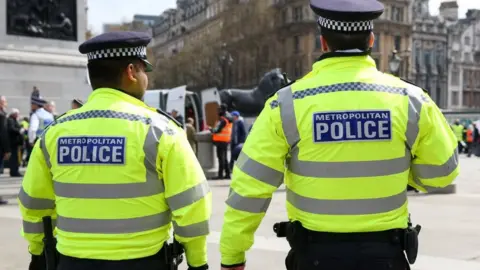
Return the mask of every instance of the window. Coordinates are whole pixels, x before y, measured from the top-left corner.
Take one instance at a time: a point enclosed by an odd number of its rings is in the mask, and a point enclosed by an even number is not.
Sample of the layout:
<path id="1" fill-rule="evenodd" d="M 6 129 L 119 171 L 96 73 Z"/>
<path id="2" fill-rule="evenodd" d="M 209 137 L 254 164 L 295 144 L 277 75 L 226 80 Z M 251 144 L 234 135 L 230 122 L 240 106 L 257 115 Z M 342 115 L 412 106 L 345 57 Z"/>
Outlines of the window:
<path id="1" fill-rule="evenodd" d="M 472 57 L 470 53 L 466 52 L 464 54 L 464 60 L 465 62 L 469 62 L 473 59 L 471 59 Z"/>
<path id="2" fill-rule="evenodd" d="M 374 34 L 375 38 L 372 50 L 374 52 L 379 52 L 380 48 L 380 34 L 376 33 Z"/>
<path id="3" fill-rule="evenodd" d="M 451 85 L 456 86 L 460 85 L 459 84 L 460 76 L 460 74 L 458 70 L 453 70 L 451 74 Z"/>
<path id="4" fill-rule="evenodd" d="M 452 97 L 451 95 L 452 100 L 451 103 L 453 106 L 457 106 L 459 103 L 459 93 L 456 91 L 452 91 Z"/>
<path id="5" fill-rule="evenodd" d="M 390 19 L 393 21 L 399 22 L 403 22 L 403 16 L 404 18 L 403 12 L 403 8 L 401 7 L 392 6 L 391 10 L 391 14 Z"/>
<path id="6" fill-rule="evenodd" d="M 300 52 L 300 36 L 294 36 L 293 39 L 293 44 L 294 52 L 296 53 Z"/>
<path id="7" fill-rule="evenodd" d="M 429 51 L 424 51 L 424 61 L 425 67 L 427 71 L 427 74 L 431 74 L 431 68 L 432 70 L 431 62 L 432 64 L 431 59 L 431 52 Z M 427 81 L 429 81 L 428 79 Z"/>
<path id="8" fill-rule="evenodd" d="M 452 57 L 453 59 L 458 61 L 461 60 L 461 53 L 458 51 L 453 51 L 452 53 Z"/>
<path id="9" fill-rule="evenodd" d="M 283 23 L 287 23 L 288 17 L 287 11 L 285 8 L 282 12 L 282 21 Z"/>
<path id="10" fill-rule="evenodd" d="M 302 6 L 298 6 L 300 7 L 295 7 L 293 10 L 293 20 L 294 22 L 298 22 L 303 20 L 303 10 Z"/>
<path id="11" fill-rule="evenodd" d="M 395 50 L 400 51 L 401 49 L 401 43 L 402 39 L 401 36 L 394 36 L 394 46 Z"/>
<path id="12" fill-rule="evenodd" d="M 468 36 L 467 35 L 464 39 L 464 45 L 471 45 L 471 38 Z"/>

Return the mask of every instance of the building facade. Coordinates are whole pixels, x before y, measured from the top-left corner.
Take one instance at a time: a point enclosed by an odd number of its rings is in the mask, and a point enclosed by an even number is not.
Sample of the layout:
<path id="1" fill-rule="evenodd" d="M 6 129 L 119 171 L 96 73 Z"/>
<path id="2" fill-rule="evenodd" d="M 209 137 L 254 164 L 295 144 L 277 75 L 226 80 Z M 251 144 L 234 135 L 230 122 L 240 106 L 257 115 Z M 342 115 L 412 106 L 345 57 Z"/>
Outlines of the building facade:
<path id="1" fill-rule="evenodd" d="M 445 19 L 439 16 L 431 16 L 429 9 L 429 0 L 415 0 L 413 3 L 412 12 L 413 26 L 411 58 L 412 65 L 409 73 L 407 79 L 428 91 L 431 97 L 440 108 L 446 108 L 448 104 L 448 44 L 447 23 Z"/>
<path id="2" fill-rule="evenodd" d="M 271 10 L 269 14 L 274 28 L 268 32 L 269 45 L 245 51 L 240 54 L 234 53 L 232 86 L 244 88 L 258 84 L 258 80 L 267 70 L 279 67 L 293 79 L 300 78 L 311 70 L 312 65 L 321 54 L 321 49 L 315 15 L 309 6 L 310 0 L 258 0 L 266 3 Z M 219 16 L 225 9 L 225 0 L 185 0 L 177 2 L 177 9 L 171 9 L 164 12 L 153 28 L 154 43 L 153 50 L 158 59 L 170 56 L 177 53 L 190 43 L 194 44 L 198 37 L 215 33 L 222 25 L 221 19 L 226 17 Z M 399 52 L 405 52 L 411 47 L 412 27 L 411 23 L 410 0 L 384 0 L 385 11 L 381 18 L 375 22 L 375 32 L 376 40 L 372 55 L 381 71 L 389 72 L 389 63 L 390 57 L 395 49 Z M 410 57 L 405 57 L 401 64 L 400 76 L 409 77 Z M 264 64 L 260 68 L 249 59 L 255 59 L 259 55 L 268 60 L 268 66 Z M 213 23 L 217 28 L 211 27 Z M 256 14 L 260 14 L 257 10 Z"/>
<path id="3" fill-rule="evenodd" d="M 449 27 L 449 61 L 448 70 L 449 74 L 448 83 L 448 108 L 453 109 L 457 109 L 480 108 L 480 102 L 480 69 L 480 10 L 469 10 L 466 15 L 466 18 L 457 21 Z"/>

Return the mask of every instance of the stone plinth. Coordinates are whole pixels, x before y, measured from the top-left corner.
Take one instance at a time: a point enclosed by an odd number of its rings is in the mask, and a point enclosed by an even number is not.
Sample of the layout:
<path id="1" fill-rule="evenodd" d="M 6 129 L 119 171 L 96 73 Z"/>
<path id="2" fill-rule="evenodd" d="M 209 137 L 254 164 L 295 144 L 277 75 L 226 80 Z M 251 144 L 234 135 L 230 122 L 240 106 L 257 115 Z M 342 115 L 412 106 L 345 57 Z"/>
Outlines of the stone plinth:
<path id="1" fill-rule="evenodd" d="M 48 100 L 55 101 L 58 113 L 62 113 L 70 109 L 70 101 L 75 97 L 86 99 L 91 90 L 87 82 L 86 63 L 86 57 L 78 53 L 78 47 L 85 39 L 86 23 L 85 1 L 76 0 L 77 20 L 77 41 L 69 41 L 12 35 L 8 35 L 5 22 L 0 24 L 0 95 L 5 95 L 9 103 L 9 108 L 18 108 L 22 115 L 28 116 L 30 109 L 30 96 L 33 86 L 37 86 L 40 91 L 41 96 Z M 0 18 L 6 18 L 7 10 L 6 0 L 0 0 Z"/>

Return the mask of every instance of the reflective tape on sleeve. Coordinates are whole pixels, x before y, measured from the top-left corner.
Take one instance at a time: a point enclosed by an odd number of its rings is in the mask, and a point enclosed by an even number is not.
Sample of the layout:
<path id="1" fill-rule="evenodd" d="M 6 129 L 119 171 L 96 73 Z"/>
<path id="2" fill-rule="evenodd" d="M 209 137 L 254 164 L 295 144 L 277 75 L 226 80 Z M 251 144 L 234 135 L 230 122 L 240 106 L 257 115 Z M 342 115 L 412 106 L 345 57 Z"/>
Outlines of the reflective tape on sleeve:
<path id="1" fill-rule="evenodd" d="M 407 197 L 406 190 L 391 196 L 380 198 L 358 199 L 340 199 L 336 200 L 326 199 L 318 199 L 306 197 L 296 193 L 290 189 L 287 188 L 287 201 L 293 206 L 298 209 L 308 213 L 326 215 L 363 215 L 384 213 L 398 209 L 407 202 Z"/>
<path id="2" fill-rule="evenodd" d="M 178 235 L 179 236 L 189 238 L 194 237 L 205 236 L 209 234 L 209 222 L 205 221 L 185 226 L 180 226 L 174 221 L 173 220 L 174 233 Z"/>
<path id="3" fill-rule="evenodd" d="M 166 199 L 169 206 L 172 211 L 174 211 L 190 205 L 200 200 L 206 196 L 210 191 L 210 189 L 207 180 L 200 182 L 199 184 L 180 193 Z"/>
<path id="4" fill-rule="evenodd" d="M 458 166 L 458 154 L 456 150 L 452 155 L 444 164 L 440 165 L 418 164 L 413 164 L 413 172 L 415 176 L 421 179 L 429 179 L 449 176 Z"/>
<path id="5" fill-rule="evenodd" d="M 280 187 L 283 182 L 284 178 L 284 173 L 271 168 L 260 163 L 250 158 L 242 151 L 239 156 L 237 160 L 236 165 L 241 171 L 255 179 L 262 182 L 275 187 Z"/>
<path id="6" fill-rule="evenodd" d="M 18 195 L 18 198 L 23 206 L 28 209 L 35 210 L 51 210 L 55 209 L 55 200 L 46 199 L 42 198 L 36 198 L 32 197 L 26 193 L 23 187 L 22 186 Z"/>
<path id="7" fill-rule="evenodd" d="M 23 220 L 23 232 L 26 233 L 35 234 L 39 234 L 44 233 L 44 229 L 43 223 L 42 221 L 38 222 L 30 222 Z M 56 224 L 56 220 L 52 219 L 52 228 L 55 228 Z"/>
<path id="8" fill-rule="evenodd" d="M 226 204 L 231 207 L 237 210 L 253 213 L 262 213 L 266 212 L 268 208 L 272 198 L 262 198 L 244 197 L 237 193 L 233 190 L 231 190 L 228 199 L 226 200 Z"/>

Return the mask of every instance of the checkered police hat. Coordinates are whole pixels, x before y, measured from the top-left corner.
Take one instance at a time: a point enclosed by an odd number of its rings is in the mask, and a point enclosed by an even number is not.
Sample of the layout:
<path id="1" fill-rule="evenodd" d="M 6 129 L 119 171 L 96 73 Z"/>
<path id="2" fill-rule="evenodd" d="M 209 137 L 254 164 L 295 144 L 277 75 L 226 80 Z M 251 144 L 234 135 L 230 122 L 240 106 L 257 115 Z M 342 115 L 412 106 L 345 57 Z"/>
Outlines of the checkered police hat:
<path id="1" fill-rule="evenodd" d="M 152 71 L 152 66 L 147 59 L 147 46 L 150 42 L 151 38 L 148 34 L 141 32 L 117 31 L 119 32 L 111 32 L 102 34 L 84 42 L 79 48 L 80 53 L 86 54 L 89 61 L 95 61 L 105 59 L 112 59 L 126 57 L 133 57 L 141 59 L 147 65 L 147 71 Z"/>
<path id="2" fill-rule="evenodd" d="M 373 21 L 369 20 L 370 21 L 361 21 L 349 22 L 339 21 L 333 20 L 319 16 L 317 22 L 320 27 L 324 29 L 333 30 L 331 31 L 350 32 L 358 32 L 369 31 L 373 30 Z"/>
<path id="3" fill-rule="evenodd" d="M 383 12 L 384 8 L 383 4 L 376 0 L 310 0 L 310 5 L 315 14 L 318 16 L 317 22 L 320 28 L 336 32 L 367 32 L 373 30 L 373 21 L 379 17 L 380 17 Z"/>

